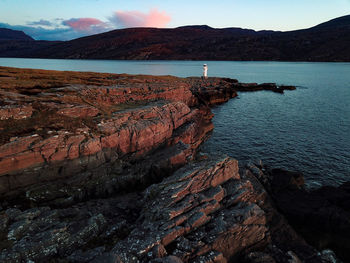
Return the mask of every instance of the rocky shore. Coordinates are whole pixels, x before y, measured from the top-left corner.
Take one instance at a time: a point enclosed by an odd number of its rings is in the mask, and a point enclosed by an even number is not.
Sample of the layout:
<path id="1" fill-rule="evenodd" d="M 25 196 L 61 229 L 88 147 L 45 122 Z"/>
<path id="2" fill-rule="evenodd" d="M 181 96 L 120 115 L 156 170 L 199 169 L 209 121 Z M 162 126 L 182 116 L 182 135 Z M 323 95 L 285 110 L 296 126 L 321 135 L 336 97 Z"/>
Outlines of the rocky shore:
<path id="1" fill-rule="evenodd" d="M 239 170 L 237 161 L 228 157 L 214 158 L 198 154 L 198 148 L 208 137 L 213 128 L 210 106 L 223 103 L 237 96 L 238 91 L 268 90 L 281 93 L 296 88 L 271 84 L 245 84 L 228 78 L 179 78 L 168 76 L 163 77 L 17 69 L 0 67 L 0 262 L 338 262 L 334 253 L 324 248 L 336 249 L 345 259 L 347 246 L 334 245 L 334 239 L 346 240 L 349 227 L 349 208 L 345 202 L 350 190 L 345 186 L 340 208 L 343 213 L 328 223 L 332 226 L 342 219 L 342 224 L 328 243 L 317 244 L 317 233 L 323 226 L 307 229 L 320 214 L 306 212 L 298 218 L 297 201 L 294 206 L 282 205 L 290 201 L 284 194 L 289 191 L 280 191 L 273 178 L 291 178 L 289 172 L 270 170 L 259 164 Z M 278 185 L 285 188 L 301 191 L 303 197 L 312 199 L 313 193 L 303 192 L 301 176 L 295 177 L 292 185 L 289 180 Z M 303 218 L 310 220 L 302 227 Z M 318 212 L 325 207 L 321 201 Z"/>

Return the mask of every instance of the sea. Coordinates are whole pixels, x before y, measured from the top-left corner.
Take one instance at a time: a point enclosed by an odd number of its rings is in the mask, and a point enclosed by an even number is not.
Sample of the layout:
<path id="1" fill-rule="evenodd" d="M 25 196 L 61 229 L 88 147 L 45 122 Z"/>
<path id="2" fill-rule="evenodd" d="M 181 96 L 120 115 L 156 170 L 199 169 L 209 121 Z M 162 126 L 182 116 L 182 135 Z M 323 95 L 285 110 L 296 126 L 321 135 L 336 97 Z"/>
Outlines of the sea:
<path id="1" fill-rule="evenodd" d="M 350 181 L 350 63 L 273 62 L 186 61 L 124 61 L 102 60 L 72 60 L 0 58 L 0 66 L 41 69 L 119 73 L 163 75 L 172 75 L 182 77 L 201 76 L 204 63 L 208 65 L 208 76 L 235 78 L 242 82 L 255 82 L 260 83 L 273 82 L 283 85 L 295 85 L 298 89 L 280 94 L 269 91 L 249 92 L 240 92 L 239 96 L 222 105 L 212 108 L 215 115 L 213 120 L 215 128 L 211 137 L 202 147 L 202 151 L 208 154 L 217 155 L 225 154 L 237 159 L 243 167 L 247 163 L 260 161 L 271 167 L 281 168 L 303 172 L 308 188 L 315 188 L 326 185 L 339 185 L 346 181 Z"/>

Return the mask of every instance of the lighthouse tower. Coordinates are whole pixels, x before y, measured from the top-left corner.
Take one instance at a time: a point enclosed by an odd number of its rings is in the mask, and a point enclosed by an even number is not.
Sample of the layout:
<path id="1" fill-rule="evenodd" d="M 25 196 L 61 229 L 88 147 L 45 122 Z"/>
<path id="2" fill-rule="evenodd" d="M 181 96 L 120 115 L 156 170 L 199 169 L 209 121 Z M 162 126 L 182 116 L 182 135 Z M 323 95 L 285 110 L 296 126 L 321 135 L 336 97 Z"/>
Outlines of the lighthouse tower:
<path id="1" fill-rule="evenodd" d="M 203 78 L 207 79 L 208 78 L 207 73 L 208 72 L 208 68 L 207 64 L 204 64 L 203 67 Z"/>

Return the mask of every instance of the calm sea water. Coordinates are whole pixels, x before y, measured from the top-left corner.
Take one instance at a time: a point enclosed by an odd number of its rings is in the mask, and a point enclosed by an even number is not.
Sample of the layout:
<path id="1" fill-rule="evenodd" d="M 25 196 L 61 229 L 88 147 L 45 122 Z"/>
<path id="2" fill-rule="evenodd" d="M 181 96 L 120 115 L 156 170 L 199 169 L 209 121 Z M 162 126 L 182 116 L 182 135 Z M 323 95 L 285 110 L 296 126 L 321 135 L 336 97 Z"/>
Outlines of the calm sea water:
<path id="1" fill-rule="evenodd" d="M 298 86 L 297 91 L 288 91 L 283 95 L 266 91 L 250 93 L 240 93 L 239 97 L 213 109 L 215 129 L 211 138 L 205 143 L 203 150 L 210 153 L 225 153 L 237 159 L 243 164 L 251 160 L 260 160 L 271 166 L 301 171 L 305 174 L 309 186 L 314 187 L 321 185 L 337 185 L 350 179 L 350 63 L 302 63 L 280 62 L 242 62 L 164 61 L 123 61 L 16 59 L 0 58 L 0 65 L 15 67 L 120 73 L 186 76 L 200 76 L 203 63 L 208 63 L 209 76 L 218 76 L 236 78 L 243 82 L 275 82 L 279 84 L 294 85 Z"/>

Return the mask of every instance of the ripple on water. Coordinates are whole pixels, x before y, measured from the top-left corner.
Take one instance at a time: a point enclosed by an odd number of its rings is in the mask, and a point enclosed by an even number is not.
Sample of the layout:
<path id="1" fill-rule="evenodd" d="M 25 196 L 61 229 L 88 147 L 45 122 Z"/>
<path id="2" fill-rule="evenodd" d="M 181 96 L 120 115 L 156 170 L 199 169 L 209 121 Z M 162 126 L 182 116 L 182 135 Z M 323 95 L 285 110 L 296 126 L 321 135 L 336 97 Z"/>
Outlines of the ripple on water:
<path id="1" fill-rule="evenodd" d="M 325 67 L 312 69 L 313 65 L 309 65 L 308 74 L 304 73 L 302 68 L 295 70 L 294 75 L 298 80 L 299 88 L 295 91 L 288 92 L 283 96 L 271 92 L 239 93 L 240 100 L 234 99 L 225 104 L 213 109 L 215 116 L 213 120 L 215 128 L 212 137 L 203 145 L 203 150 L 208 152 L 221 151 L 239 160 L 241 164 L 245 164 L 252 160 L 261 160 L 269 166 L 295 170 L 303 172 L 309 187 L 318 187 L 322 185 L 338 185 L 350 179 L 350 71 L 349 65 L 341 66 L 326 63 Z M 292 80 L 276 71 L 276 78 L 282 83 L 293 84 Z M 338 77 L 331 78 L 332 84 L 327 77 L 335 73 Z M 314 78 L 316 73 L 320 78 Z M 335 70 L 340 70 L 341 74 Z"/>

